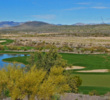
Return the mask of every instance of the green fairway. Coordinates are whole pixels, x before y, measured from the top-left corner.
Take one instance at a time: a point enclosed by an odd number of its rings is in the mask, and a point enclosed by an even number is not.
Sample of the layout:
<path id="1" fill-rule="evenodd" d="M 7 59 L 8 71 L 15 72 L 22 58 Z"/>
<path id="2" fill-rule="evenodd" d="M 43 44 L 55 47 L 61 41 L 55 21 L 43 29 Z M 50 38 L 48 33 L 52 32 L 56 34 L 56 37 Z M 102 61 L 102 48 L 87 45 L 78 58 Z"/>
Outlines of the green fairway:
<path id="1" fill-rule="evenodd" d="M 110 92 L 110 88 L 106 87 L 98 87 L 86 86 L 81 86 L 79 89 L 79 93 L 88 94 L 93 91 L 96 90 L 99 95 L 103 95 L 109 92 Z"/>
<path id="2" fill-rule="evenodd" d="M 61 56 L 62 54 L 63 59 L 67 60 L 69 64 L 75 65 L 78 66 L 82 66 L 87 67 L 83 70 L 101 69 L 110 69 L 110 55 L 104 54 L 66 54 L 62 53 Z"/>
<path id="3" fill-rule="evenodd" d="M 101 74 L 103 75 L 99 74 L 100 75 L 96 74 L 73 74 L 75 77 L 76 75 L 80 76 L 83 81 L 82 84 L 82 86 L 91 86 L 95 87 L 93 86 L 98 87 L 110 87 L 110 74 L 106 75 Z"/>
<path id="4" fill-rule="evenodd" d="M 74 65 L 78 66 L 82 66 L 87 67 L 83 70 L 101 69 L 110 69 L 110 55 L 104 54 L 99 54 L 95 55 L 94 53 L 94 55 L 90 54 L 71 54 L 61 53 L 61 54 L 63 58 L 63 59 L 67 60 L 68 63 Z M 3 59 L 5 60 L 3 61 L 11 61 L 12 62 L 16 60 L 18 62 L 19 62 L 26 64 L 25 63 L 25 61 L 26 59 L 22 57 L 21 56 L 21 60 L 20 58 L 19 61 L 18 60 L 18 58 L 16 57 L 14 58 Z M 23 58 L 24 60 L 22 60 Z"/>
<path id="5" fill-rule="evenodd" d="M 0 41 L 4 40 L 5 42 L 0 43 L 0 44 L 4 45 L 9 44 L 14 42 L 14 40 L 8 39 L 0 39 Z"/>
<path id="6" fill-rule="evenodd" d="M 107 93 L 108 92 L 110 92 L 110 74 L 106 75 L 107 74 L 103 75 L 105 74 L 74 74 L 74 73 L 71 75 L 76 76 L 80 76 L 80 77 L 82 80 L 82 84 L 80 88 L 79 87 L 79 92 L 82 93 L 87 94 L 92 91 L 95 90 L 99 93 L 97 94 L 103 95 Z"/>

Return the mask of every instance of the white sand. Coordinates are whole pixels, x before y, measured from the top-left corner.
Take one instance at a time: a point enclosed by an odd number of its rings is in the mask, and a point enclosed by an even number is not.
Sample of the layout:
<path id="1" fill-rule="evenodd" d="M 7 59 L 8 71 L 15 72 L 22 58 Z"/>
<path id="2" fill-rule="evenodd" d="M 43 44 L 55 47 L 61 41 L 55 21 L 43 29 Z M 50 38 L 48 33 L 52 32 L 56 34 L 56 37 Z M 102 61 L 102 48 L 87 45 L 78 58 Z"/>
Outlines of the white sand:
<path id="1" fill-rule="evenodd" d="M 84 69 L 86 67 L 77 66 L 73 66 L 71 67 L 67 67 L 66 70 L 70 70 L 77 69 Z"/>
<path id="2" fill-rule="evenodd" d="M 87 72 L 88 73 L 93 72 L 102 73 L 109 72 L 108 69 L 97 69 L 93 70 L 88 70 L 76 71 L 79 72 L 85 72 L 83 73 Z M 86 68 L 85 67 L 79 66 L 74 66 L 65 68 L 67 70 L 82 69 Z"/>
<path id="3" fill-rule="evenodd" d="M 86 72 L 91 73 L 89 72 L 94 72 L 101 73 L 99 72 L 103 73 L 108 72 L 108 69 L 97 69 L 95 70 L 89 70 L 77 71 L 78 72 Z"/>
<path id="4" fill-rule="evenodd" d="M 0 40 L 0 43 L 5 42 L 7 41 L 5 40 Z"/>

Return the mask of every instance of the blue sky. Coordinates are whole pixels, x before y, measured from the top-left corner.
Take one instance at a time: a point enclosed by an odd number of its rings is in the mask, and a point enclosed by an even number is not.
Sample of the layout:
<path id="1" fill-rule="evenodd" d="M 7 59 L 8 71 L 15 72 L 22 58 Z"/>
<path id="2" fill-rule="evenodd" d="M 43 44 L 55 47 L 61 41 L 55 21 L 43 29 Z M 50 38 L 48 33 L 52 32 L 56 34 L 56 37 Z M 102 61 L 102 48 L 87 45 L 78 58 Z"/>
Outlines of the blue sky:
<path id="1" fill-rule="evenodd" d="M 104 22 L 110 22 L 110 0 L 0 0 L 0 21 L 16 21 L 20 22 L 31 21 L 42 21 L 50 23 L 59 24 L 72 24 L 80 22 L 85 23 L 100 23 L 102 22 L 101 17 L 103 18 Z"/>

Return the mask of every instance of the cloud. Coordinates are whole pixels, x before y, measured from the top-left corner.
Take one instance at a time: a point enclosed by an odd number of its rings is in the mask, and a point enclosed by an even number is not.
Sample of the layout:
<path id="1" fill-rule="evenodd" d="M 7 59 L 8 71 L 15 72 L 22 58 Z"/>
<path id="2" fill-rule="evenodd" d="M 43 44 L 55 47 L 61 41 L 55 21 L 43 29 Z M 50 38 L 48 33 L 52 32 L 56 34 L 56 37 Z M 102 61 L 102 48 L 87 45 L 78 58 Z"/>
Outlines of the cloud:
<path id="1" fill-rule="evenodd" d="M 76 3 L 74 4 L 83 5 L 88 5 L 92 3 L 88 2 L 82 2 L 80 3 Z"/>
<path id="2" fill-rule="evenodd" d="M 101 6 L 103 7 L 99 6 L 95 6 L 97 7 L 92 7 L 90 8 L 99 9 L 110 9 L 110 7 L 105 7 Z"/>
<path id="3" fill-rule="evenodd" d="M 110 7 L 105 7 L 101 6 L 103 7 L 99 6 L 95 6 L 97 7 L 77 7 L 66 9 L 63 10 L 67 11 L 78 10 L 87 9 L 91 9 L 89 8 L 96 9 L 110 9 Z"/>
<path id="4" fill-rule="evenodd" d="M 65 9 L 63 10 L 70 11 L 75 10 L 86 9 L 86 7 L 73 7 L 75 8 Z"/>
<path id="5" fill-rule="evenodd" d="M 55 19 L 56 15 L 31 15 L 35 18 L 42 19 L 50 20 Z"/>

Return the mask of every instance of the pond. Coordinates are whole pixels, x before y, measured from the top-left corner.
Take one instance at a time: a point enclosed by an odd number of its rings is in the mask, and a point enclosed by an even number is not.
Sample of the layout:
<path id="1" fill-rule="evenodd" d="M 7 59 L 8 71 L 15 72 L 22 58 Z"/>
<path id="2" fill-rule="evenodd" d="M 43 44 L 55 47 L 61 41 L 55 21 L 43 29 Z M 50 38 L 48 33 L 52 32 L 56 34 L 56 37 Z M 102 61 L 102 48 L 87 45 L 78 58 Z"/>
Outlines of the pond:
<path id="1" fill-rule="evenodd" d="M 28 56 L 24 54 L 0 54 L 0 68 L 1 68 L 9 64 L 13 64 L 12 63 L 4 62 L 3 59 L 14 57 L 24 56 Z M 20 64 L 16 64 L 19 65 L 23 67 L 26 65 Z"/>

